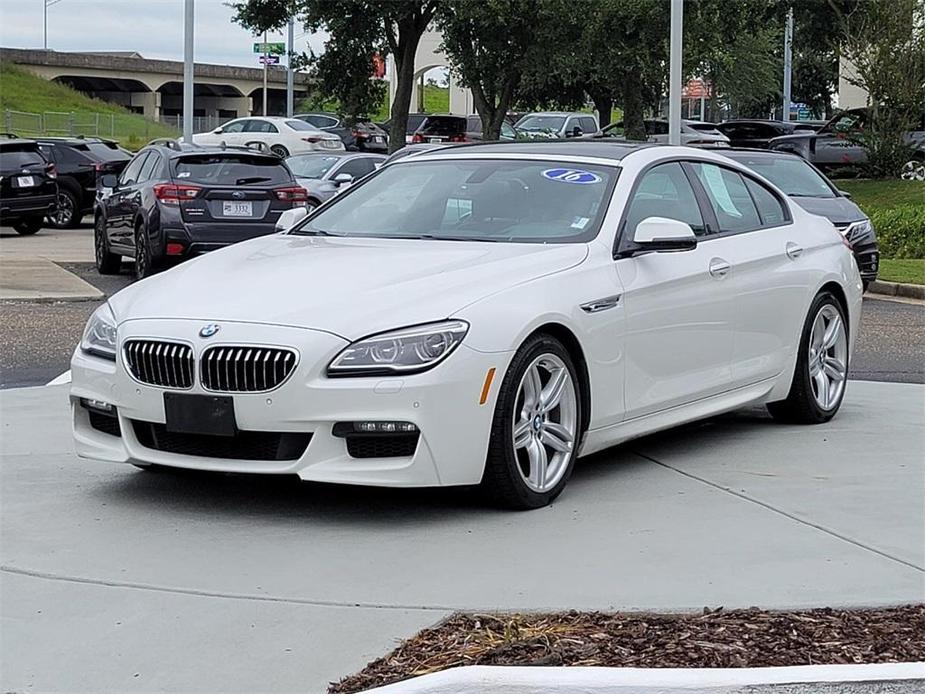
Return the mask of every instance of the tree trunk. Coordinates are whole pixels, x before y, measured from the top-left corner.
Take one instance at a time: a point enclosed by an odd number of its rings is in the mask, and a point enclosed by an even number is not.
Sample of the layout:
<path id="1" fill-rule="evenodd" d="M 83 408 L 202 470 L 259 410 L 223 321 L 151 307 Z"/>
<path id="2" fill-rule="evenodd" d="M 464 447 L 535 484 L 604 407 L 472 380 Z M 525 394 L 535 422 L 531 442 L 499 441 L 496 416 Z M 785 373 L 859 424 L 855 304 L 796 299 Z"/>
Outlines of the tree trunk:
<path id="1" fill-rule="evenodd" d="M 398 50 L 394 53 L 397 77 L 396 84 L 396 90 L 391 111 L 389 152 L 393 152 L 405 146 L 405 139 L 414 81 L 415 56 L 420 36 L 404 37 L 399 42 Z"/>
<path id="2" fill-rule="evenodd" d="M 624 133 L 627 140 L 640 141 L 646 141 L 647 137 L 645 129 L 643 100 L 639 89 L 638 80 L 633 76 L 628 76 L 624 83 L 623 96 L 623 112 Z"/>
<path id="3" fill-rule="evenodd" d="M 612 96 L 601 92 L 592 94 L 592 100 L 598 113 L 599 125 L 602 129 L 611 123 L 611 117 L 613 105 L 613 100 Z"/>

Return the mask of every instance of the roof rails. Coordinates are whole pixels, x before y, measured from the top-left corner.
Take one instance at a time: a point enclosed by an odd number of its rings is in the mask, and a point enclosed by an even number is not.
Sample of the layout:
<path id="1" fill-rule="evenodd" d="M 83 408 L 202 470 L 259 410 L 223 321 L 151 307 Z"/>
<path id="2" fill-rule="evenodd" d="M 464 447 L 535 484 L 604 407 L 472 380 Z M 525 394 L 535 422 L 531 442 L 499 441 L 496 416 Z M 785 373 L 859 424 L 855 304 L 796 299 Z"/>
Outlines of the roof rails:
<path id="1" fill-rule="evenodd" d="M 148 143 L 146 146 L 158 145 L 163 146 L 179 151 L 182 149 L 181 144 L 177 139 L 173 138 L 156 138 Z"/>
<path id="2" fill-rule="evenodd" d="M 0 138 L 9 139 L 19 139 L 19 136 L 14 133 L 8 132 L 4 132 L 0 133 Z"/>

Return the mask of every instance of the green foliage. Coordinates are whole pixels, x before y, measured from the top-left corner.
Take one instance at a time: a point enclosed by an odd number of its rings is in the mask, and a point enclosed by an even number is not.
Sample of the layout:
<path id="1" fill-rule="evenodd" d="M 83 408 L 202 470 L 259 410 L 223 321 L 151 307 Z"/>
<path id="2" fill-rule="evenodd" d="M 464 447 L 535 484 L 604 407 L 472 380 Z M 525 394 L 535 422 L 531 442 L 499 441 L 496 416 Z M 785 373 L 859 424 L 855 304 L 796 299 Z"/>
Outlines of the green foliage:
<path id="1" fill-rule="evenodd" d="M 896 176 L 905 162 L 911 159 L 913 147 L 904 140 L 904 135 L 921 118 L 925 99 L 925 24 L 922 20 L 921 0 L 865 0 L 850 12 L 840 14 L 838 24 L 843 45 L 843 54 L 854 66 L 854 73 L 846 73 L 845 78 L 868 91 L 870 102 L 870 122 L 863 135 L 862 143 L 867 150 L 869 174 L 879 177 Z"/>
<path id="2" fill-rule="evenodd" d="M 885 281 L 914 284 L 925 285 L 925 259 L 884 259 L 880 262 L 878 278 Z"/>
<path id="3" fill-rule="evenodd" d="M 0 63 L 0 119 L 3 119 L 7 110 L 35 114 L 55 113 L 60 115 L 47 117 L 43 125 L 36 116 L 11 117 L 9 124 L 13 132 L 22 136 L 46 134 L 99 136 L 116 140 L 129 149 L 138 149 L 152 139 L 159 137 L 177 137 L 177 131 L 166 125 L 149 120 L 118 105 L 89 97 L 65 85 L 47 80 L 11 63 Z M 0 120 L 0 129 L 6 130 L 7 123 Z M 44 128 L 47 132 L 40 132 Z"/>
<path id="4" fill-rule="evenodd" d="M 877 234 L 881 252 L 885 258 L 925 258 L 925 183 L 917 181 L 891 180 L 838 180 L 839 188 L 851 194 L 852 198 L 871 219 Z"/>

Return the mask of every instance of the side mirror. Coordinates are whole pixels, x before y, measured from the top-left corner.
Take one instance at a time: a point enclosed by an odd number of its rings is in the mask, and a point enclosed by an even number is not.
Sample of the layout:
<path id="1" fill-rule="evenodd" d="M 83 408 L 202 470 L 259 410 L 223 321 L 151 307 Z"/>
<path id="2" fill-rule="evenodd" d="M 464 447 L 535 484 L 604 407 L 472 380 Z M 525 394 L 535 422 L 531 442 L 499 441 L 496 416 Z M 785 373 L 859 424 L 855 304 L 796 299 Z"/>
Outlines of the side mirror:
<path id="1" fill-rule="evenodd" d="M 583 133 L 582 129 L 578 126 L 576 126 L 570 130 L 566 132 L 566 137 L 580 137 Z"/>
<path id="2" fill-rule="evenodd" d="M 641 221 L 637 226 L 634 233 L 633 240 L 637 252 L 642 251 L 668 252 L 685 251 L 696 248 L 697 239 L 691 227 L 687 223 L 672 219 L 657 217 L 650 217 Z"/>
<path id="3" fill-rule="evenodd" d="M 216 128 L 211 132 L 214 134 L 219 134 L 223 133 L 223 126 L 222 128 L 221 126 Z"/>
<path id="4" fill-rule="evenodd" d="M 116 176 L 112 174 L 105 174 L 100 177 L 99 181 L 99 185 L 104 188 L 113 189 L 117 188 L 118 184 L 118 180 Z"/>
<path id="5" fill-rule="evenodd" d="M 308 212 L 306 208 L 302 207 L 296 207 L 284 211 L 280 216 L 276 223 L 275 227 L 277 231 L 286 231 L 294 226 L 305 217 L 307 216 Z"/>
<path id="6" fill-rule="evenodd" d="M 334 185 L 339 187 L 345 184 L 351 184 L 354 182 L 354 178 L 351 174 L 347 173 L 339 173 L 334 177 L 332 181 Z"/>

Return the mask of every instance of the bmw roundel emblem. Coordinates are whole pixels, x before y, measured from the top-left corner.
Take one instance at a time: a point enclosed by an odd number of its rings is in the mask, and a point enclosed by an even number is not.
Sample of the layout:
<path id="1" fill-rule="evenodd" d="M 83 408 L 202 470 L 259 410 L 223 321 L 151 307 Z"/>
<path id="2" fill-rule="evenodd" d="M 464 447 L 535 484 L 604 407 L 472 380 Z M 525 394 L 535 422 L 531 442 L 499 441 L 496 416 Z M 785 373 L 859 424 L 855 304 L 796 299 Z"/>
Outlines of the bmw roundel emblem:
<path id="1" fill-rule="evenodd" d="M 199 332 L 199 336 L 203 338 L 208 338 L 214 336 L 220 330 L 220 326 L 217 324 L 208 324 L 202 328 Z"/>

